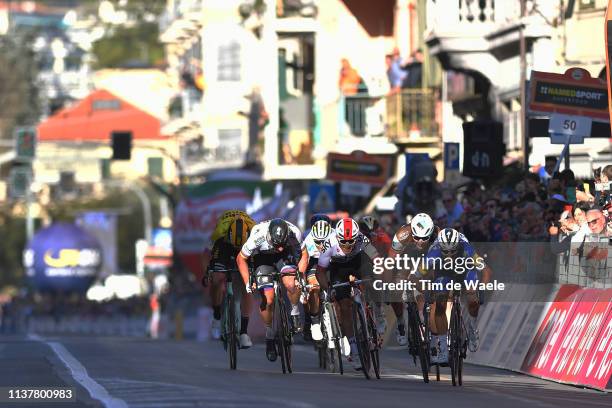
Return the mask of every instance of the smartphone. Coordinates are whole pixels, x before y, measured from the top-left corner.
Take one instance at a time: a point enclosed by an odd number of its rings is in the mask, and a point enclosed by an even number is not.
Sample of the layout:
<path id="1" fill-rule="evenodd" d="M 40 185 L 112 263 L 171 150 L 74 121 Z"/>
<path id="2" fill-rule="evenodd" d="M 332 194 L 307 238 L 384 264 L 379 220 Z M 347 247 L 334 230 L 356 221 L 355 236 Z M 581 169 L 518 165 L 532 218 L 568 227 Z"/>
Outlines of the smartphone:
<path id="1" fill-rule="evenodd" d="M 566 191 L 566 195 L 567 201 L 571 203 L 575 203 L 576 201 L 576 187 L 567 187 Z"/>
<path id="2" fill-rule="evenodd" d="M 584 191 L 585 193 L 590 194 L 590 184 L 588 183 L 583 183 Z"/>

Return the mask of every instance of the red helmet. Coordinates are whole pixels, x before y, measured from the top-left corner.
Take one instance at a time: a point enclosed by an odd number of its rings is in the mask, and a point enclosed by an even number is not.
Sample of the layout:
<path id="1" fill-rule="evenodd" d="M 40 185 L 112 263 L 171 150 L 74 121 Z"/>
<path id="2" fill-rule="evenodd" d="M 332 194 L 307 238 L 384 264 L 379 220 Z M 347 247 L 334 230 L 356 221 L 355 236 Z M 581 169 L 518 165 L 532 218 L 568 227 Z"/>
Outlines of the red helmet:
<path id="1" fill-rule="evenodd" d="M 336 233 L 336 237 L 339 243 L 349 243 L 355 240 L 359 233 L 359 227 L 357 223 L 354 219 L 346 217 L 339 221 L 336 225 L 335 231 Z"/>

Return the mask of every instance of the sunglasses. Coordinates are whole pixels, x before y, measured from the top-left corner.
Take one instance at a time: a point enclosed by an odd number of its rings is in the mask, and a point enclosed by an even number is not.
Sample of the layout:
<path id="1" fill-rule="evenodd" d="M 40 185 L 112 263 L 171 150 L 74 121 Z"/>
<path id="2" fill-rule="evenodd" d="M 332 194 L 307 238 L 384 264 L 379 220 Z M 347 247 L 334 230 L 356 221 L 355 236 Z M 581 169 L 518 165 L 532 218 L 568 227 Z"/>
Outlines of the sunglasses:
<path id="1" fill-rule="evenodd" d="M 355 244 L 355 239 L 350 239 L 348 240 L 339 240 L 339 243 L 340 245 L 351 246 Z"/>
<path id="2" fill-rule="evenodd" d="M 596 225 L 596 224 L 599 220 L 599 218 L 595 218 L 597 219 L 594 219 L 590 221 L 587 220 L 587 224 L 590 226 L 592 226 Z"/>
<path id="3" fill-rule="evenodd" d="M 314 240 L 315 245 L 320 246 L 322 246 L 325 242 L 325 240 Z"/>
<path id="4" fill-rule="evenodd" d="M 416 242 L 417 241 L 423 242 L 428 240 L 430 238 L 426 237 L 419 237 L 413 236 L 413 238 Z"/>

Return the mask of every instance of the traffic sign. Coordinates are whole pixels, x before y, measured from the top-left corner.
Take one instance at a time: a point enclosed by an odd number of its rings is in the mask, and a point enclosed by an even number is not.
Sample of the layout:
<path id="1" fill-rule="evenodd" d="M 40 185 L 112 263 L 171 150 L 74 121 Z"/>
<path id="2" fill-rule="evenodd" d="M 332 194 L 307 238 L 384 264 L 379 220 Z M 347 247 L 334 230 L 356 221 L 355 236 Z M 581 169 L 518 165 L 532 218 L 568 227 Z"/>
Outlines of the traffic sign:
<path id="1" fill-rule="evenodd" d="M 22 198 L 26 196 L 32 179 L 32 169 L 28 166 L 21 166 L 12 168 L 9 175 L 10 183 L 10 188 L 9 193 L 12 198 Z"/>
<path id="2" fill-rule="evenodd" d="M 16 161 L 31 161 L 35 157 L 37 138 L 36 129 L 33 127 L 17 127 L 14 131 L 14 139 L 15 145 Z"/>
<path id="3" fill-rule="evenodd" d="M 556 134 L 572 136 L 578 136 L 589 137 L 591 133 L 592 119 L 584 116 L 568 115 L 554 113 L 550 115 L 549 128 L 549 132 L 552 134 Z"/>
<path id="4" fill-rule="evenodd" d="M 309 189 L 309 196 L 310 198 L 309 205 L 311 213 L 324 213 L 336 211 L 336 200 L 335 187 L 333 184 L 311 183 Z"/>
<path id="5" fill-rule="evenodd" d="M 444 157 L 445 169 L 450 170 L 459 170 L 460 147 L 459 143 L 444 143 Z"/>

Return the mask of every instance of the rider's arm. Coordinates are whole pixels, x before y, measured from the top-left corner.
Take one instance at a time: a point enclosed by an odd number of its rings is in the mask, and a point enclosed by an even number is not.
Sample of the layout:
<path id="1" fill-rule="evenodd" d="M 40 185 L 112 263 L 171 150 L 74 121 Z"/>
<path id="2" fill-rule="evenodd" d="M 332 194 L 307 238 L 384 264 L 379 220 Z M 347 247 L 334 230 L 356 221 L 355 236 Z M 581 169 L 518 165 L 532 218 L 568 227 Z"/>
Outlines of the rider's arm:
<path id="1" fill-rule="evenodd" d="M 241 251 L 236 258 L 236 263 L 241 276 L 245 284 L 245 285 L 249 285 L 249 274 L 248 265 L 247 261 L 249 259 L 243 255 Z"/>
<path id="2" fill-rule="evenodd" d="M 307 250 L 304 246 L 301 251 L 301 255 L 300 260 L 298 264 L 298 269 L 299 273 L 303 275 L 305 272 L 309 262 L 309 255 Z"/>

